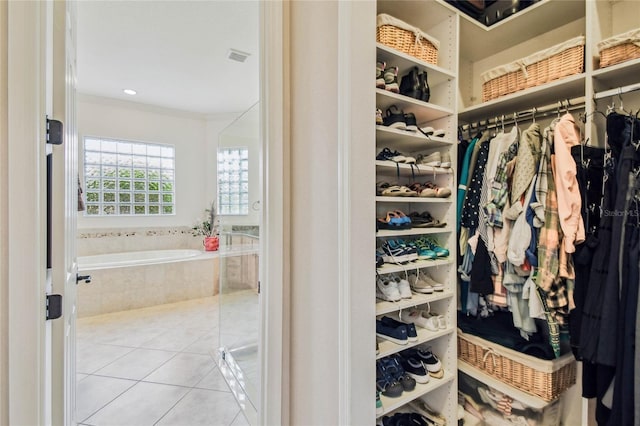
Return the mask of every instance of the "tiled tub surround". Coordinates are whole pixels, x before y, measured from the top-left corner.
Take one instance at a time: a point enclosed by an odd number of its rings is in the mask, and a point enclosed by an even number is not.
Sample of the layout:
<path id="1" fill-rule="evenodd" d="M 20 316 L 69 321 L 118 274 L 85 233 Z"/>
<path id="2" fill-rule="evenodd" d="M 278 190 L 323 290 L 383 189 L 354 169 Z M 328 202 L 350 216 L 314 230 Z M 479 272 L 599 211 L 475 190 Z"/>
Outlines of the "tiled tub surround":
<path id="1" fill-rule="evenodd" d="M 93 281 L 89 284 L 78 285 L 78 317 L 85 317 L 182 301 L 212 296 L 218 294 L 218 260 L 217 253 L 204 253 L 199 256 L 188 259 L 157 264 L 129 266 L 104 269 L 88 269 L 78 271 L 83 275 L 91 275 Z"/>

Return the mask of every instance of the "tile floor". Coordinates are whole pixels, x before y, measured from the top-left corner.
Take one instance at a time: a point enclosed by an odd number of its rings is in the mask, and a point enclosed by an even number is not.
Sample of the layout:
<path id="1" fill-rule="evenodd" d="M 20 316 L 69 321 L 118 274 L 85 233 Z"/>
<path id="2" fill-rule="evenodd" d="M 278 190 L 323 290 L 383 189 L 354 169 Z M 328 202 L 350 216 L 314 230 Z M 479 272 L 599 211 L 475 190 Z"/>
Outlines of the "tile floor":
<path id="1" fill-rule="evenodd" d="M 208 425 L 237 426 L 249 424 L 223 378 L 214 358 L 219 346 L 218 317 L 218 301 L 217 296 L 79 319 L 77 329 L 77 420 L 82 425 L 124 425 L 128 426 L 157 425 L 176 425 L 185 426 Z"/>

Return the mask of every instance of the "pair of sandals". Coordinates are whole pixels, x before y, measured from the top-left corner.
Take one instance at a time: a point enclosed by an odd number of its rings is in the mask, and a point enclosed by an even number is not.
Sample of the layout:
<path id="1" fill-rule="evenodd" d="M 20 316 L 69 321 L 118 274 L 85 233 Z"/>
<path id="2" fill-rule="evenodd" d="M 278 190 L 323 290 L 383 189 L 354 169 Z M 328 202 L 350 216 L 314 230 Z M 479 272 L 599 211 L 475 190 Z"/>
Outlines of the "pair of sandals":
<path id="1" fill-rule="evenodd" d="M 402 197 L 417 197 L 418 193 L 405 186 L 401 185 L 393 185 L 386 182 L 381 182 L 383 183 L 378 183 L 376 191 L 377 195 L 383 196 Z"/>
<path id="2" fill-rule="evenodd" d="M 395 230 L 412 229 L 412 219 L 399 210 L 389 211 L 384 218 L 377 218 L 378 225 L 378 229 L 388 229 Z"/>
<path id="3" fill-rule="evenodd" d="M 421 228 L 441 228 L 446 226 L 446 222 L 442 222 L 432 217 L 432 215 L 427 211 L 421 213 L 415 212 L 411 212 L 408 216 L 412 223 L 412 227 Z"/>
<path id="4" fill-rule="evenodd" d="M 418 194 L 419 197 L 432 198 L 446 198 L 451 196 L 451 189 L 447 188 L 440 187 L 431 182 L 426 182 L 423 184 L 416 182 L 409 186 L 410 190 Z"/>

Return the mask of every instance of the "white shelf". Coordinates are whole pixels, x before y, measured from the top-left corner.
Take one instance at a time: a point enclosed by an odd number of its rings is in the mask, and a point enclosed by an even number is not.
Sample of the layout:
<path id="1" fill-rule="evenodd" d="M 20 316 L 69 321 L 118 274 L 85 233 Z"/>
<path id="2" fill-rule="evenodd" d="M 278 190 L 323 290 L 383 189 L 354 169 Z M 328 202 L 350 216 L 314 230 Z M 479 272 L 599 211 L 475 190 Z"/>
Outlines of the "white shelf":
<path id="1" fill-rule="evenodd" d="M 458 360 L 458 370 L 499 391 L 535 409 L 542 409 L 553 401 L 548 402 L 542 399 L 524 392 L 498 380 L 467 363 L 461 360 Z"/>
<path id="2" fill-rule="evenodd" d="M 410 176 L 415 175 L 422 176 L 426 176 L 442 174 L 452 174 L 453 172 L 451 168 L 446 168 L 421 165 L 401 163 L 397 163 L 393 161 L 385 160 L 376 160 L 375 162 L 376 168 L 381 171 L 385 169 L 389 172 L 397 173 L 399 170 L 402 175 L 406 175 Z"/>
<path id="3" fill-rule="evenodd" d="M 451 334 L 455 331 L 455 327 L 449 327 L 445 329 L 436 331 L 431 331 L 416 326 L 417 336 L 417 341 L 412 342 L 410 341 L 405 345 L 400 345 L 385 339 L 377 337 L 379 353 L 375 358 L 378 359 L 388 356 L 433 340 Z"/>
<path id="4" fill-rule="evenodd" d="M 528 108 L 540 107 L 563 100 L 573 98 L 580 96 L 584 96 L 585 84 L 585 74 L 584 73 L 551 82 L 546 84 L 510 94 L 493 100 L 464 109 L 459 114 L 459 120 L 463 123 L 469 123 L 499 116 L 503 114 L 510 118 L 514 112 L 518 112 L 522 111 L 524 104 Z"/>
<path id="5" fill-rule="evenodd" d="M 382 110 L 383 118 L 386 114 L 386 110 L 394 104 L 398 109 L 407 113 L 411 112 L 415 115 L 418 125 L 425 125 L 431 121 L 449 116 L 453 114 L 453 109 L 447 108 L 430 103 L 423 102 L 419 100 L 395 93 L 382 89 L 376 89 L 376 106 Z"/>
<path id="6" fill-rule="evenodd" d="M 376 196 L 376 202 L 395 203 L 450 203 L 454 201 L 453 196 L 446 198 L 424 197 L 398 197 L 380 196 Z"/>
<path id="7" fill-rule="evenodd" d="M 593 71 L 592 75 L 594 80 L 596 92 L 612 89 L 638 82 L 640 73 L 640 59 L 636 59 Z"/>
<path id="8" fill-rule="evenodd" d="M 428 383 L 422 384 L 417 383 L 416 387 L 413 391 L 407 392 L 408 391 L 403 392 L 401 396 L 394 398 L 387 397 L 383 395 L 380 396 L 383 407 L 383 413 L 376 417 L 379 418 L 428 393 L 444 385 L 453 381 L 454 379 L 454 374 L 451 370 L 446 369 L 443 377 L 439 379 L 431 377 Z"/>
<path id="9" fill-rule="evenodd" d="M 424 136 L 422 133 L 396 129 L 380 125 L 376 125 L 376 145 L 380 151 L 385 147 L 393 146 L 397 150 L 404 153 L 409 153 L 430 150 L 435 148 L 452 146 L 453 142 L 444 137 L 437 137 L 433 136 L 429 137 Z"/>
<path id="10" fill-rule="evenodd" d="M 377 51 L 377 60 L 386 62 L 387 66 L 396 66 L 399 68 L 398 73 L 398 83 L 400 83 L 402 76 L 406 75 L 413 67 L 417 66 L 422 71 L 426 70 L 428 75 L 428 82 L 430 86 L 437 86 L 444 82 L 451 81 L 456 78 L 452 72 L 438 66 L 423 61 L 380 43 L 376 43 Z"/>
<path id="11" fill-rule="evenodd" d="M 376 307 L 376 314 L 377 316 L 419 306 L 428 303 L 449 298 L 455 296 L 452 290 L 446 290 L 441 292 L 435 292 L 431 294 L 426 294 L 412 293 L 411 299 L 403 299 L 398 302 L 394 302 L 377 300 Z"/>
<path id="12" fill-rule="evenodd" d="M 415 228 L 400 230 L 380 230 L 376 232 L 376 237 L 381 238 L 402 236 L 425 235 L 438 234 L 454 232 L 451 228 L 447 226 L 440 228 Z"/>
<path id="13" fill-rule="evenodd" d="M 452 264 L 455 256 L 451 255 L 445 258 L 430 260 L 419 260 L 404 264 L 396 264 L 386 263 L 381 267 L 377 269 L 378 274 L 382 275 L 387 274 L 409 271 L 414 271 L 418 269 L 443 266 Z M 412 303 L 406 306 L 413 306 Z M 389 304 L 393 302 L 385 302 Z M 398 302 L 397 304 L 402 302 Z"/>

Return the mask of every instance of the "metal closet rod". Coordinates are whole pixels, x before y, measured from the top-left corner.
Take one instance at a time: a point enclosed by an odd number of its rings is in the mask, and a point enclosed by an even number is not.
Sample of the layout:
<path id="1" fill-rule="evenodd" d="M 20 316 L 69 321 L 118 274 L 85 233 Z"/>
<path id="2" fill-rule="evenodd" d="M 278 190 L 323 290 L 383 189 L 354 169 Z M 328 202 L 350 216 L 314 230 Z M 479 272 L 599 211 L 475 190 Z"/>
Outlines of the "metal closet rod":
<path id="1" fill-rule="evenodd" d="M 506 115 L 502 114 L 493 118 L 478 121 L 467 124 L 461 126 L 461 130 L 466 131 L 481 128 L 490 129 L 512 124 L 519 120 L 523 120 L 531 118 L 542 118 L 551 115 L 585 108 L 585 97 L 577 97 L 579 98 L 567 99 L 555 103 L 540 107 L 536 107 Z"/>
<path id="2" fill-rule="evenodd" d="M 619 87 L 617 88 L 608 90 L 594 94 L 594 100 L 600 99 L 613 96 L 620 95 L 631 92 L 640 90 L 640 83 L 636 83 L 631 85 Z"/>

